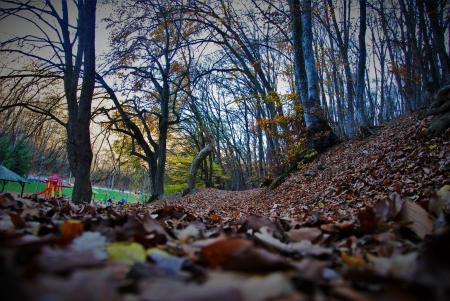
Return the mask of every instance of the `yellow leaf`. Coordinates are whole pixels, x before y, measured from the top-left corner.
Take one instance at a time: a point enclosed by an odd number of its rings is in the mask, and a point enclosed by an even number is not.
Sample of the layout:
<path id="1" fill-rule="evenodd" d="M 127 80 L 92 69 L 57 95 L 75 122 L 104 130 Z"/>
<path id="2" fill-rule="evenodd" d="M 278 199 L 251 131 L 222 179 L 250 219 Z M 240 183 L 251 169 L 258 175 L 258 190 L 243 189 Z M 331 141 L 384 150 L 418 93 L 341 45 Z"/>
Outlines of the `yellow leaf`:
<path id="1" fill-rule="evenodd" d="M 107 245 L 106 250 L 107 248 L 108 258 L 110 260 L 116 260 L 131 264 L 135 262 L 145 262 L 146 258 L 146 252 L 143 246 L 137 243 L 133 242 L 114 242 L 116 243 L 111 243 Z"/>
<path id="2" fill-rule="evenodd" d="M 81 222 L 77 220 L 70 219 L 65 221 L 63 221 L 65 222 L 59 226 L 61 234 L 66 238 L 71 239 L 72 239 L 81 234 L 84 230 L 84 226 Z"/>
<path id="3" fill-rule="evenodd" d="M 341 258 L 348 266 L 353 267 L 361 267 L 365 265 L 366 263 L 364 259 L 360 257 L 353 256 L 342 253 L 341 256 Z"/>

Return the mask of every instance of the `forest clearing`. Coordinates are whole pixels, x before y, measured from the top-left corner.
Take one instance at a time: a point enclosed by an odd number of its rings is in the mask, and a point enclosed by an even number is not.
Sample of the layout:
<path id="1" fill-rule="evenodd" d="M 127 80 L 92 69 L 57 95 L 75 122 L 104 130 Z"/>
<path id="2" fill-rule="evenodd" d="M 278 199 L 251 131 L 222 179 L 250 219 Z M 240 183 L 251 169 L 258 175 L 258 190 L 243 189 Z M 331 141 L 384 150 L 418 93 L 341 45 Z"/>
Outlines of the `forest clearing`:
<path id="1" fill-rule="evenodd" d="M 0 0 L 0 300 L 76 301 L 87 300 L 206 301 L 291 301 L 450 300 L 450 4 L 444 0 Z"/>
<path id="2" fill-rule="evenodd" d="M 129 203 L 145 202 L 148 198 L 148 196 L 127 191 L 127 192 L 119 190 L 113 190 L 106 188 L 93 186 L 93 196 L 92 200 L 95 202 L 104 203 L 109 199 L 113 200 L 115 202 L 125 199 Z M 46 183 L 39 183 L 33 182 L 25 185 L 24 193 L 30 195 L 42 192 L 46 187 Z M 22 191 L 19 183 L 10 182 L 5 184 L 5 192 L 13 193 L 14 194 L 18 194 Z M 72 191 L 72 187 L 64 187 L 62 190 L 62 196 L 66 198 L 70 198 Z"/>

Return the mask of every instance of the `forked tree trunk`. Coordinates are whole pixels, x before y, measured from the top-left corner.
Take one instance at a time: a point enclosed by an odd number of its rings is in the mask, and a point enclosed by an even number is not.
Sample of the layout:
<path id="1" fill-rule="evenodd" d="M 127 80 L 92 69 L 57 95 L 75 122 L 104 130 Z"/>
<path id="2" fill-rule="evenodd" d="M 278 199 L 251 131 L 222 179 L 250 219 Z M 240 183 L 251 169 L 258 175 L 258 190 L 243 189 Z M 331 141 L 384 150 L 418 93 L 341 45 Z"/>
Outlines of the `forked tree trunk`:
<path id="1" fill-rule="evenodd" d="M 79 70 L 77 70 L 77 64 L 73 67 L 72 49 L 70 43 L 68 28 L 63 32 L 64 38 L 64 48 L 66 56 L 66 69 L 64 75 L 64 83 L 66 95 L 68 112 L 68 120 L 66 128 L 68 137 L 67 142 L 67 149 L 70 169 L 74 176 L 75 180 L 72 195 L 72 201 L 77 203 L 84 202 L 90 202 L 92 195 L 92 188 L 90 180 L 90 170 L 93 157 L 90 140 L 90 133 L 91 107 L 95 83 L 95 32 L 96 0 L 90 0 L 78 3 L 79 14 L 78 33 L 79 39 L 77 59 L 83 58 L 83 74 L 80 95 L 77 95 Z M 63 2 L 63 12 L 64 17 L 63 22 L 68 23 L 67 3 Z"/>

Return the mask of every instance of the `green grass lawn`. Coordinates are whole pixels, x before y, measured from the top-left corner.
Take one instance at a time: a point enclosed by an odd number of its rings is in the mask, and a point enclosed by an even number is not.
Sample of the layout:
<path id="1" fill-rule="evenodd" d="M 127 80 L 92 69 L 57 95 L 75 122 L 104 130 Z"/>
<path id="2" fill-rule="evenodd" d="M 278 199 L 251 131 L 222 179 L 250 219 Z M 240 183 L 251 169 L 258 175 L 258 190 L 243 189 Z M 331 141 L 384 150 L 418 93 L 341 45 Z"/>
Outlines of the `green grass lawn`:
<path id="1" fill-rule="evenodd" d="M 120 201 L 123 197 L 129 203 L 133 203 L 142 202 L 149 198 L 148 196 L 143 194 L 138 195 L 138 194 L 122 192 L 121 191 L 98 187 L 93 187 L 93 195 L 94 201 L 98 202 L 102 202 L 110 198 L 115 202 Z M 25 185 L 24 194 L 33 194 L 41 191 L 45 189 L 47 184 L 43 183 L 32 182 Z M 11 182 L 7 182 L 5 189 L 6 192 L 21 193 L 21 187 L 19 183 Z M 64 187 L 62 192 L 64 197 L 70 198 L 72 192 L 72 188 L 68 188 Z"/>

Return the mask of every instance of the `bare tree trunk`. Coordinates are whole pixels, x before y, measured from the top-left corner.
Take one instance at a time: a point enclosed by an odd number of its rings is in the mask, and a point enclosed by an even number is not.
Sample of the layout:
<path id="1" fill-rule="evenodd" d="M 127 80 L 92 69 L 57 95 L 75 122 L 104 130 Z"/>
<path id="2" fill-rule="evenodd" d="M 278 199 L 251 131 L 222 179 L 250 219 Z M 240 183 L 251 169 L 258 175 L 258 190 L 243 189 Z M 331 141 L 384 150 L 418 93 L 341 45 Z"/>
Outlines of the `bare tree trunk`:
<path id="1" fill-rule="evenodd" d="M 257 123 L 256 128 L 257 137 L 258 143 L 258 170 L 259 178 L 261 179 L 263 178 L 265 174 L 264 169 L 265 164 L 263 138 L 261 126 Z M 256 118 L 257 120 L 261 119 L 261 107 L 259 101 L 260 100 L 256 100 L 258 101 L 256 105 Z"/>
<path id="2" fill-rule="evenodd" d="M 90 170 L 93 156 L 90 141 L 89 122 L 88 126 L 78 123 L 75 124 L 76 130 L 72 128 L 68 127 L 68 138 L 67 147 L 69 163 L 71 170 L 75 180 L 72 195 L 72 201 L 77 203 L 82 202 L 90 202 L 92 195 L 92 188 L 90 178 Z"/>
<path id="3" fill-rule="evenodd" d="M 213 142 L 210 142 L 197 154 L 193 160 L 189 171 L 188 180 L 188 187 L 184 190 L 183 195 L 185 195 L 189 193 L 195 189 L 196 181 L 196 176 L 198 169 L 200 165 L 213 150 Z"/>
<path id="4" fill-rule="evenodd" d="M 299 103 L 306 101 L 308 96 L 307 91 L 308 87 L 307 82 L 303 51 L 302 47 L 294 47 L 294 70 L 295 86 L 297 94 L 297 98 L 300 100 Z M 291 25 L 294 43 L 297 41 L 301 41 L 303 32 L 302 23 L 300 16 L 301 12 L 299 0 L 289 0 L 289 7 L 291 14 Z"/>
<path id="5" fill-rule="evenodd" d="M 390 37 L 387 23 L 385 10 L 383 1 L 381 1 L 380 4 L 380 15 L 381 25 L 383 32 L 383 33 L 386 38 L 386 43 L 389 56 L 390 60 L 390 62 L 392 65 L 396 64 L 396 59 L 393 48 L 392 42 L 393 38 Z M 397 88 L 400 94 L 402 99 L 407 103 L 408 103 L 407 95 L 406 95 L 404 87 L 403 87 L 401 78 L 398 72 L 393 72 L 397 86 Z M 394 112 L 391 110 L 388 111 L 391 115 Z M 389 96 L 389 99 L 392 100 L 392 96 Z"/>
<path id="6" fill-rule="evenodd" d="M 365 38 L 366 32 L 366 0 L 359 0 L 360 8 L 360 17 L 359 40 L 359 57 L 357 75 L 357 86 L 356 90 L 357 108 L 357 113 L 356 115 L 359 126 L 367 127 L 367 117 L 365 111 L 364 90 L 365 92 L 365 77 L 366 59 L 367 55 Z"/>
<path id="7" fill-rule="evenodd" d="M 158 198 L 158 194 L 156 192 L 157 189 L 155 188 L 157 187 L 156 180 L 157 177 L 156 172 L 157 168 L 156 166 L 156 162 L 149 161 L 148 164 L 149 172 L 148 172 L 150 183 L 149 182 L 150 200 L 148 201 L 152 201 L 157 199 Z"/>
<path id="8" fill-rule="evenodd" d="M 431 89 L 434 90 L 438 89 L 440 80 L 439 75 L 438 69 L 437 65 L 438 61 L 436 54 L 433 50 L 430 44 L 430 35 L 429 30 L 426 24 L 425 17 L 424 7 L 425 5 L 423 0 L 416 0 L 416 5 L 418 8 L 419 23 L 419 27 L 423 35 L 424 44 L 425 50 L 425 61 L 428 65 L 428 72 L 429 72 L 428 76 L 425 80 L 426 85 L 429 86 L 431 85 Z"/>
<path id="9" fill-rule="evenodd" d="M 157 166 L 155 182 L 155 190 L 151 193 L 156 197 L 158 197 L 164 194 L 164 179 L 166 159 L 167 137 L 167 128 L 161 132 L 160 135 L 158 146 L 158 150 L 156 154 L 157 156 Z"/>
<path id="10" fill-rule="evenodd" d="M 312 46 L 312 23 L 311 0 L 302 0 L 302 22 L 304 26 L 302 34 L 302 47 L 304 55 L 306 75 L 307 75 L 308 96 L 305 102 L 304 110 L 305 112 L 305 123 L 308 128 L 319 122 L 319 119 L 323 119 L 323 114 L 320 105 L 318 93 L 318 89 L 317 74 Z"/>
<path id="11" fill-rule="evenodd" d="M 343 31 L 340 30 L 338 24 L 336 17 L 335 10 L 332 0 L 327 0 L 327 6 L 326 6 L 329 10 L 331 17 L 332 25 L 336 33 L 336 38 L 339 50 L 340 55 L 343 62 L 344 71 L 346 79 L 347 103 L 347 110 L 344 115 L 346 127 L 346 134 L 350 137 L 354 136 L 355 132 L 354 107 L 354 82 L 351 70 L 350 65 L 348 54 L 349 48 L 349 26 L 350 22 L 347 21 L 347 15 L 350 16 L 350 6 L 351 2 L 344 1 L 344 27 Z M 333 39 L 333 38 L 330 33 L 330 38 Z"/>
<path id="12" fill-rule="evenodd" d="M 83 51 L 84 65 L 81 92 L 77 102 L 77 88 L 76 84 L 77 80 L 74 76 L 70 67 L 67 68 L 64 76 L 66 96 L 68 105 L 68 120 L 66 128 L 68 136 L 67 145 L 67 149 L 70 168 L 73 174 L 75 179 L 72 197 L 72 202 L 90 202 L 92 195 L 92 188 L 90 180 L 90 170 L 93 157 L 90 140 L 90 131 L 91 107 L 95 82 L 95 28 L 96 0 L 79 2 L 80 17 L 79 24 L 79 51 Z M 71 61 L 72 57 L 65 59 Z"/>
<path id="13" fill-rule="evenodd" d="M 439 21 L 439 9 L 437 0 L 425 0 L 425 5 L 427 14 L 430 21 L 431 28 L 433 35 L 432 43 L 434 48 L 438 53 L 441 64 L 442 74 L 442 83 L 445 83 L 450 80 L 450 59 L 448 54 L 445 49 L 444 34 L 445 30 L 440 26 Z"/>
<path id="14" fill-rule="evenodd" d="M 332 145 L 335 141 L 335 137 L 330 127 L 325 119 L 320 103 L 318 92 L 318 80 L 313 51 L 312 20 L 311 0 L 302 0 L 302 7 L 301 22 L 303 26 L 302 35 L 302 39 L 298 40 L 299 36 L 294 36 L 294 47 L 302 47 L 307 80 L 308 92 L 308 96 L 304 103 L 304 118 L 308 133 L 308 141 L 311 147 L 319 151 L 321 151 Z M 293 11 L 291 11 L 291 18 L 294 20 L 300 16 Z"/>

